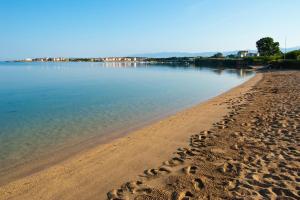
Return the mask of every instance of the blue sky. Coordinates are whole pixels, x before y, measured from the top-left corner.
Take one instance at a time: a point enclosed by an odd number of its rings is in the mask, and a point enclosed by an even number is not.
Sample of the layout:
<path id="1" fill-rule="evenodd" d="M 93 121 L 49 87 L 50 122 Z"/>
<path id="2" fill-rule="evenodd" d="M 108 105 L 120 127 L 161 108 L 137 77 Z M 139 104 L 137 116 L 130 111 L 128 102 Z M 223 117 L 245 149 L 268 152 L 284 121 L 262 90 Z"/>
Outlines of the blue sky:
<path id="1" fill-rule="evenodd" d="M 242 49 L 255 49 L 255 42 L 261 37 L 270 36 L 284 45 L 284 38 L 287 37 L 287 45 L 291 47 L 300 45 L 300 0 L 295 0 L 0 0 L 0 59 L 11 59 L 33 57 L 55 56 L 78 57 L 121 56 L 139 53 L 164 52 L 169 51 L 192 52 L 237 50 Z"/>

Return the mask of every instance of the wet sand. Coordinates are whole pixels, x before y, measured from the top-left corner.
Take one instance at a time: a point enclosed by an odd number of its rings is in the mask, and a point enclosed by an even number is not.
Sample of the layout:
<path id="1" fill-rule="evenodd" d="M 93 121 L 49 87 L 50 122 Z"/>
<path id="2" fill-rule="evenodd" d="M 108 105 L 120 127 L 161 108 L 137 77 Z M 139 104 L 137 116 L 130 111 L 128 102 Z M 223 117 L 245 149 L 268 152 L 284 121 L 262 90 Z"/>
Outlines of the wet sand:
<path id="1" fill-rule="evenodd" d="M 299 151 L 299 101 L 299 72 L 276 72 L 272 73 L 259 74 L 242 85 L 208 101 L 136 131 L 127 136 L 78 154 L 50 167 L 0 187 L 0 199 L 149 199 L 231 199 L 235 197 L 257 199 L 280 196 L 287 198 L 299 198 Z"/>

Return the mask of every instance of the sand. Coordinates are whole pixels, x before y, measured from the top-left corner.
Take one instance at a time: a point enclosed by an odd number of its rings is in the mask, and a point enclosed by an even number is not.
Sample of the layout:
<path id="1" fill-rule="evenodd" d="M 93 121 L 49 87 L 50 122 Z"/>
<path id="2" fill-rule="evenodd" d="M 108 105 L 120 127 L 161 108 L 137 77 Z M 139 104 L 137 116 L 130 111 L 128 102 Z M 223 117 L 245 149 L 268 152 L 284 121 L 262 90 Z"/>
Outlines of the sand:
<path id="1" fill-rule="evenodd" d="M 125 183 L 115 190 L 111 190 L 108 194 L 108 199 L 170 199 L 174 200 L 191 199 L 300 199 L 300 129 L 299 125 L 300 119 L 300 72 L 273 72 L 265 73 L 263 79 L 253 88 L 240 96 L 224 101 L 231 111 L 221 120 L 208 130 L 199 132 L 191 136 L 188 147 L 181 147 L 174 153 L 178 154 L 155 168 L 144 170 L 144 176 L 134 181 Z"/>
<path id="2" fill-rule="evenodd" d="M 285 199 L 299 199 L 299 98 L 300 72 L 274 72 L 272 73 L 258 74 L 247 82 L 215 98 L 148 126 L 108 143 L 77 154 L 59 163 L 22 178 L 15 180 L 0 187 L 0 199 L 147 199 L 228 199 L 237 198 L 259 199 L 281 197 Z"/>

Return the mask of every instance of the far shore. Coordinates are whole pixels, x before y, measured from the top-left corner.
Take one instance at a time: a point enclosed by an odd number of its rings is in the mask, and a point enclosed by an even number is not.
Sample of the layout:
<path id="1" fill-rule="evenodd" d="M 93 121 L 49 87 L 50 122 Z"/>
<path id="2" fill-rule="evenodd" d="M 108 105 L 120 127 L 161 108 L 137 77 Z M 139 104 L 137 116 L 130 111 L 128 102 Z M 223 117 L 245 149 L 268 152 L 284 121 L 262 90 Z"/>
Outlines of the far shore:
<path id="1" fill-rule="evenodd" d="M 106 193 L 110 190 L 119 186 L 126 181 L 133 180 L 147 168 L 153 168 L 169 158 L 177 148 L 186 146 L 190 136 L 201 131 L 208 129 L 230 111 L 224 103 L 231 98 L 237 97 L 251 89 L 262 77 L 261 73 L 257 75 L 241 85 L 232 89 L 227 92 L 205 102 L 171 116 L 139 129 L 132 132 L 123 137 L 116 139 L 112 138 L 103 144 L 95 146 L 82 152 L 69 157 L 65 157 L 58 162 L 49 164 L 41 170 L 35 170 L 23 177 L 17 178 L 9 183 L 0 186 L 0 195 L 5 199 L 75 199 L 106 199 Z"/>

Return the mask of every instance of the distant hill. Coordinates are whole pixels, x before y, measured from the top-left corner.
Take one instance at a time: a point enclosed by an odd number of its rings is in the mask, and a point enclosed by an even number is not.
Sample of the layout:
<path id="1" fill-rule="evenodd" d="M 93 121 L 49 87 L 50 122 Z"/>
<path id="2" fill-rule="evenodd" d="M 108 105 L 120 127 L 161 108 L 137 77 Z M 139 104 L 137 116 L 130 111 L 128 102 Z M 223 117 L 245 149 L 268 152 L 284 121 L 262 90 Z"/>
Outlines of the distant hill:
<path id="1" fill-rule="evenodd" d="M 300 46 L 295 46 L 297 47 L 287 48 L 287 52 L 296 50 L 300 50 Z M 286 50 L 283 48 L 281 48 L 281 51 L 283 52 Z"/>
<path id="2" fill-rule="evenodd" d="M 151 53 L 137 54 L 131 55 L 129 56 L 136 57 L 142 57 L 159 58 L 177 57 L 198 57 L 196 56 L 208 57 L 212 56 L 217 53 L 218 53 L 218 51 L 215 51 L 211 52 L 192 52 L 194 53 L 188 52 L 165 52 Z M 226 51 L 221 53 L 226 56 L 232 54 L 237 54 L 238 51 Z M 254 50 L 248 50 L 251 52 L 257 52 Z"/>
<path id="3" fill-rule="evenodd" d="M 149 53 L 137 54 L 131 55 L 129 56 L 136 57 L 143 57 L 156 58 L 160 58 L 177 57 L 198 57 L 196 56 L 208 57 L 212 56 L 217 53 L 218 53 L 218 51 L 215 51 L 211 52 L 165 52 Z M 222 54 L 226 56 L 232 54 L 237 54 L 238 51 L 237 50 L 235 51 L 227 51 L 221 52 Z M 287 52 L 300 49 L 300 46 L 295 46 L 297 47 L 287 48 Z M 248 50 L 252 53 L 256 53 L 258 51 L 256 50 Z M 286 50 L 283 48 L 281 48 L 281 51 L 283 52 Z"/>

